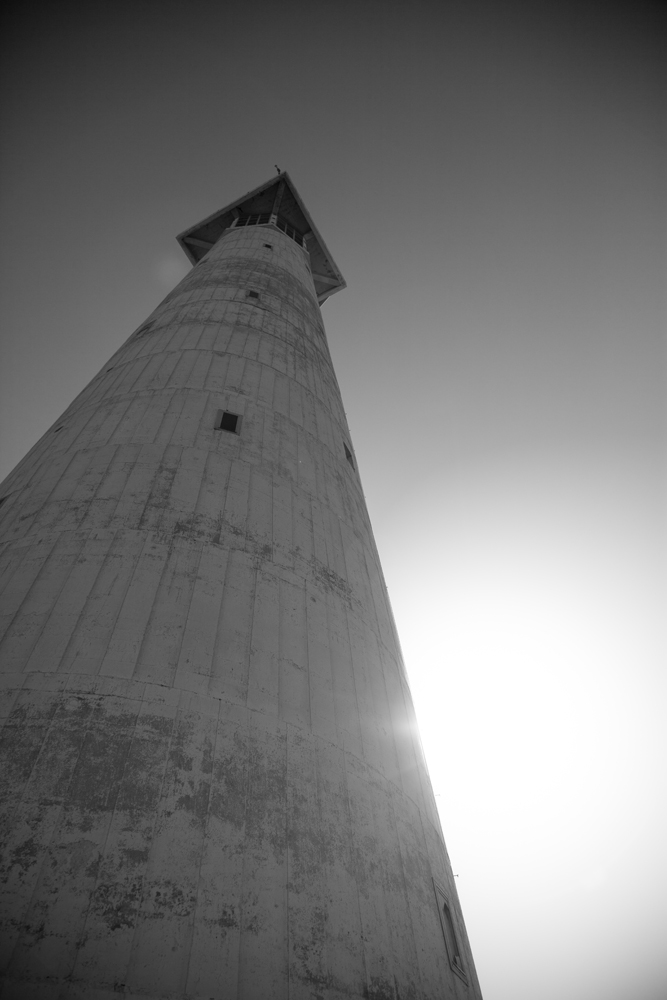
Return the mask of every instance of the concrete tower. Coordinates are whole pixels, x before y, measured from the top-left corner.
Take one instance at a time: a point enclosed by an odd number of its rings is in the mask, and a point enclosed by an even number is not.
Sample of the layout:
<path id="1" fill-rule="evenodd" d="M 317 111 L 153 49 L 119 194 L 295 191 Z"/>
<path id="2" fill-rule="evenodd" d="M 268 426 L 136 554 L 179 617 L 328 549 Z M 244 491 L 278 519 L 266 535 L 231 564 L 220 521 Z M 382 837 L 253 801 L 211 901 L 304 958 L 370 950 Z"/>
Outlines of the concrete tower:
<path id="1" fill-rule="evenodd" d="M 195 266 L 112 358 L 0 487 L 3 725 L 0 776 L 2 787 L 2 1000 L 117 1000 L 119 995 L 152 1000 L 474 1000 L 481 996 L 417 731 L 411 698 L 318 305 L 345 283 L 287 174 L 282 174 L 178 237 Z"/>

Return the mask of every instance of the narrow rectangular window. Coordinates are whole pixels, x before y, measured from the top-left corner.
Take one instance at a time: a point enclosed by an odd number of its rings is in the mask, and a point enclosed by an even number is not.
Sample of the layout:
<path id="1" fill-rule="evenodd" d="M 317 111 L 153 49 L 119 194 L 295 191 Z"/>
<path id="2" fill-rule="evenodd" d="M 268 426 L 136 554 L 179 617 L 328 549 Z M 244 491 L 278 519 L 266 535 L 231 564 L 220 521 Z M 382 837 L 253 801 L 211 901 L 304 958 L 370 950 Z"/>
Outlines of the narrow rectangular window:
<path id="1" fill-rule="evenodd" d="M 464 965 L 459 943 L 459 938 L 449 901 L 443 889 L 434 879 L 433 882 L 441 926 L 450 966 L 457 976 L 467 984 L 468 978 Z"/>
<path id="2" fill-rule="evenodd" d="M 255 291 L 249 290 L 247 293 L 247 298 L 250 298 L 258 300 L 259 298 L 259 293 Z"/>
<path id="3" fill-rule="evenodd" d="M 353 456 L 351 451 L 345 442 L 343 442 L 344 446 L 345 456 L 347 460 L 354 470 L 355 466 Z"/>

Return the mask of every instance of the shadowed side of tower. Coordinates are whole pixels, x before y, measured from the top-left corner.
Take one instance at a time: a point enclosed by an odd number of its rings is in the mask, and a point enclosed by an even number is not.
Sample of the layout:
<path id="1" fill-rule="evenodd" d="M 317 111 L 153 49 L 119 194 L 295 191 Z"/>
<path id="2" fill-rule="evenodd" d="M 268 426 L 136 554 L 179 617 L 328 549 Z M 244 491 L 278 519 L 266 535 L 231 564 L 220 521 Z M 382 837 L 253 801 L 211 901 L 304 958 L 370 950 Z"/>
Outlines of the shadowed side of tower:
<path id="1" fill-rule="evenodd" d="M 282 174 L 179 237 L 196 266 L 104 367 L 0 488 L 1 671 L 5 710 L 1 741 L 2 825 L 2 1000 L 129 997 L 234 1000 L 432 1000 L 481 997 L 416 728 L 412 704 L 318 303 L 345 285 L 288 176 Z"/>

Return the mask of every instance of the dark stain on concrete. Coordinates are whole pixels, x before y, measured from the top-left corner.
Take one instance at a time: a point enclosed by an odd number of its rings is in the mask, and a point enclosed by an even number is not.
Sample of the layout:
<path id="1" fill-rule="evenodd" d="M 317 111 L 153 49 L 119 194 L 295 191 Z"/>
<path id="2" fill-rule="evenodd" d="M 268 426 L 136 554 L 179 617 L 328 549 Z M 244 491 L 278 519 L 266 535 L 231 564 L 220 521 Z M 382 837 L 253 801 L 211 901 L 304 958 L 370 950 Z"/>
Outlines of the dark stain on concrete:
<path id="1" fill-rule="evenodd" d="M 31 867 L 36 863 L 39 854 L 42 848 L 38 845 L 32 836 L 21 844 L 13 849 L 11 853 L 11 863 L 8 867 L 16 867 L 24 871 Z"/>
<path id="2" fill-rule="evenodd" d="M 364 990 L 364 1000 L 398 1000 L 394 987 L 386 978 L 372 977 L 369 984 Z"/>
<path id="3" fill-rule="evenodd" d="M 203 822 L 207 819 L 210 793 L 210 782 L 200 781 L 196 786 L 193 794 L 182 794 L 176 801 L 176 808 L 193 814 L 193 817 Z"/>
<path id="4" fill-rule="evenodd" d="M 328 592 L 335 593 L 349 603 L 352 597 L 352 589 L 349 583 L 328 567 L 312 559 L 311 564 L 313 575 L 320 585 Z"/>
<path id="5" fill-rule="evenodd" d="M 196 892 L 184 892 L 183 888 L 172 880 L 165 880 L 160 883 L 161 888 L 154 888 L 151 896 L 154 909 L 150 917 L 162 919 L 166 912 L 178 917 L 189 916 L 193 911 L 196 904 Z"/>
<path id="6" fill-rule="evenodd" d="M 229 929 L 236 928 L 239 926 L 238 919 L 233 909 L 223 908 L 221 916 L 212 923 L 219 927 L 224 932 Z"/>
<path id="7" fill-rule="evenodd" d="M 138 883 L 129 886 L 122 884 L 97 884 L 92 905 L 94 912 L 103 919 L 110 931 L 135 927 L 140 897 L 140 887 Z"/>

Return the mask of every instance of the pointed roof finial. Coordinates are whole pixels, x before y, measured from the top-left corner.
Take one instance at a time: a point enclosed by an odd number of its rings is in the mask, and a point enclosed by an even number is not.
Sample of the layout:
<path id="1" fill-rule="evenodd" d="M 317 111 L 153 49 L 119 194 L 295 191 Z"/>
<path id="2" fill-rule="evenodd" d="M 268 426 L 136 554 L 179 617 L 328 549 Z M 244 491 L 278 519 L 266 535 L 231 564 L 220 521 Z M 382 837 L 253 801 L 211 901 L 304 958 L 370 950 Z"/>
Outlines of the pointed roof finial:
<path id="1" fill-rule="evenodd" d="M 274 164 L 276 170 L 279 175 L 281 174 L 281 172 L 280 168 L 276 165 Z"/>

